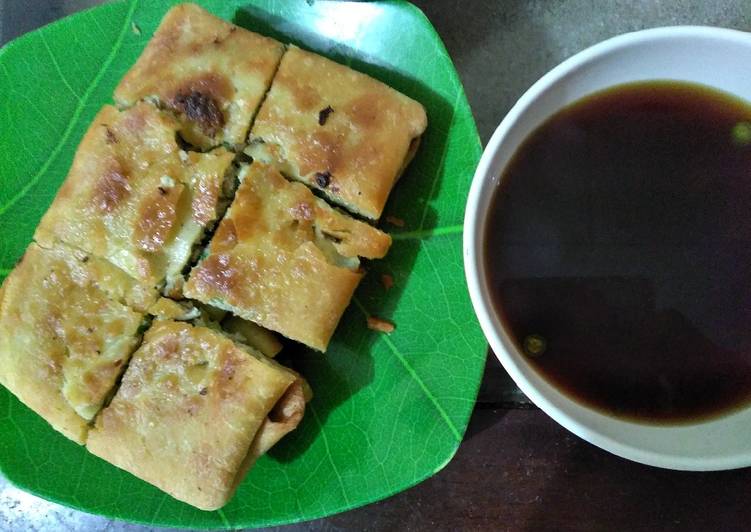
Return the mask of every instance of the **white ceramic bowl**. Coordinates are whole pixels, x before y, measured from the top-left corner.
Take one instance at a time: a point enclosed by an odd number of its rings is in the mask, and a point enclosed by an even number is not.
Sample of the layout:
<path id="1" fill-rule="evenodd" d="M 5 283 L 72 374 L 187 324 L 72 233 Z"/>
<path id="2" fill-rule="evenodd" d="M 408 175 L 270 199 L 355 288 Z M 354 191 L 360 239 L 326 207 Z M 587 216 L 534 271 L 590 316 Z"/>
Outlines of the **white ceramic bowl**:
<path id="1" fill-rule="evenodd" d="M 751 34 L 733 30 L 705 27 L 668 27 L 641 31 L 618 36 L 580 52 L 546 74 L 521 97 L 501 123 L 488 143 L 474 176 L 467 203 L 464 226 L 464 261 L 469 290 L 475 311 L 487 339 L 502 364 L 521 389 L 533 402 L 564 427 L 586 440 L 617 455 L 650 465 L 683 470 L 717 470 L 751 466 L 751 407 L 709 421 L 686 425 L 662 426 L 643 424 L 609 417 L 573 400 L 543 379 L 528 363 L 515 346 L 494 310 L 486 281 L 482 239 L 488 206 L 505 167 L 521 142 L 546 119 L 564 106 L 593 92 L 618 84 L 642 80 L 667 79 L 688 81 L 710 86 L 751 101 Z"/>

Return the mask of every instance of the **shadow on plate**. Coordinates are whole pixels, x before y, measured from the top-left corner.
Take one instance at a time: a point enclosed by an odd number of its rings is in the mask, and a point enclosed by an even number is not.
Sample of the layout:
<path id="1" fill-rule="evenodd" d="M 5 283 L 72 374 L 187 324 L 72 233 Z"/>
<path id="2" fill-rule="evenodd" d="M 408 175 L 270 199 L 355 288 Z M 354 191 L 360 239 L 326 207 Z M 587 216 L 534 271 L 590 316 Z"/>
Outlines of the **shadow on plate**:
<path id="1" fill-rule="evenodd" d="M 281 462 L 291 461 L 304 452 L 316 438 L 329 415 L 350 397 L 373 381 L 374 369 L 371 347 L 380 334 L 366 328 L 366 316 L 371 315 L 388 320 L 392 316 L 411 271 L 421 244 L 417 239 L 395 239 L 388 256 L 383 260 L 362 264 L 367 273 L 355 295 L 355 300 L 344 314 L 326 355 L 318 353 L 297 344 L 289 345 L 282 360 L 305 376 L 313 390 L 315 396 L 293 438 L 284 439 L 268 453 L 272 458 Z M 353 68 L 385 83 L 423 104 L 427 111 L 429 125 L 416 156 L 395 188 L 382 216 L 383 221 L 395 216 L 405 222 L 403 229 L 381 222 L 382 229 L 388 232 L 423 230 L 428 231 L 436 227 L 438 221 L 436 212 L 428 203 L 439 193 L 448 134 L 453 116 L 453 109 L 445 99 L 423 83 L 402 72 L 379 65 L 356 49 L 330 40 L 303 26 L 270 14 L 253 6 L 247 6 L 236 10 L 233 22 L 239 26 L 318 53 Z M 395 282 L 388 291 L 383 283 L 382 275 L 390 275 Z"/>
<path id="2" fill-rule="evenodd" d="M 403 231 L 435 229 L 438 221 L 436 211 L 429 207 L 429 202 L 438 196 L 441 184 L 440 179 L 444 163 L 443 154 L 446 148 L 448 135 L 453 117 L 452 105 L 430 87 L 406 73 L 389 67 L 379 60 L 344 44 L 330 40 L 308 28 L 268 13 L 254 6 L 247 6 L 236 10 L 233 22 L 239 26 L 296 46 L 313 51 L 381 81 L 419 102 L 425 107 L 428 117 L 428 127 L 421 141 L 421 145 L 415 157 L 393 191 L 381 219 L 386 220 L 390 215 L 403 219 L 406 224 Z M 399 195 L 408 192 L 408 202 Z M 385 230 L 396 229 L 392 226 L 385 226 Z"/>

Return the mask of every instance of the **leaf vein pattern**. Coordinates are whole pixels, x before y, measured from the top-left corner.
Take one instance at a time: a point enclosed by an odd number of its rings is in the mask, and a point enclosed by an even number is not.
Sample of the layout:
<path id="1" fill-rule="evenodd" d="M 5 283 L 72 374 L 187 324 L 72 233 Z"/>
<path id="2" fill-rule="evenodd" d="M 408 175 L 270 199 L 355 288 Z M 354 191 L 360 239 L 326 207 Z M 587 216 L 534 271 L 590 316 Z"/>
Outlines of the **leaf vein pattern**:
<path id="1" fill-rule="evenodd" d="M 4 215 L 11 207 L 27 194 L 30 189 L 36 185 L 42 176 L 46 173 L 53 161 L 57 158 L 78 122 L 87 102 L 94 90 L 98 85 L 122 45 L 125 36 L 133 16 L 138 0 L 132 0 L 119 35 L 112 49 L 103 62 L 99 70 L 79 101 L 74 112 L 58 142 L 38 171 L 8 202 L 0 206 L 0 216 Z"/>
<path id="2" fill-rule="evenodd" d="M 220 509 L 216 511 L 222 522 L 226 529 L 232 529 L 231 523 L 230 523 L 223 510 L 221 509 Z"/>
<path id="3" fill-rule="evenodd" d="M 320 435 L 323 442 L 327 458 L 337 478 L 342 494 L 347 505 L 347 508 L 351 506 L 347 492 L 344 485 L 343 479 L 332 457 L 327 436 L 325 430 L 324 430 L 317 413 L 311 403 L 308 407 L 314 419 L 319 426 L 320 430 Z"/>
<path id="4" fill-rule="evenodd" d="M 76 99 L 79 103 L 79 106 L 81 103 L 81 97 L 73 88 L 70 84 L 67 78 L 63 73 L 61 69 L 60 65 L 57 59 L 53 53 L 45 36 L 44 32 L 40 32 L 39 35 L 41 40 L 44 45 L 47 52 L 56 71 L 58 76 L 65 86 Z"/>
<path id="5" fill-rule="evenodd" d="M 440 404 L 434 394 L 430 391 L 411 365 L 390 338 L 385 334 L 380 337 L 401 363 L 412 378 L 429 401 L 434 407 L 442 419 L 444 420 L 453 436 L 460 442 L 462 437 L 460 432 L 448 415 L 446 411 Z M 370 315 L 357 297 L 353 297 L 353 301 L 356 305 L 367 318 Z"/>
<path id="6" fill-rule="evenodd" d="M 444 235 L 459 234 L 463 232 L 463 225 L 457 224 L 458 225 L 447 226 L 421 230 L 396 233 L 391 233 L 390 235 L 392 239 L 396 241 L 401 240 L 421 240 L 430 237 Z"/>

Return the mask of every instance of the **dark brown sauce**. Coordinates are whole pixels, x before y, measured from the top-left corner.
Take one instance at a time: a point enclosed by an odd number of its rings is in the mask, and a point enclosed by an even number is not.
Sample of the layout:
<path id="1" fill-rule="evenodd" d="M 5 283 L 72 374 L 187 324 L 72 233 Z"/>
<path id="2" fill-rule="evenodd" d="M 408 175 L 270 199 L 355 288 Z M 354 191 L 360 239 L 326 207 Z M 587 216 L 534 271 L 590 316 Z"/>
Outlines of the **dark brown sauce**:
<path id="1" fill-rule="evenodd" d="M 494 196 L 486 226 L 485 262 L 495 306 L 521 349 L 545 352 L 529 359 L 540 374 L 577 400 L 612 415 L 648 422 L 677 423 L 718 416 L 751 401 L 751 107 L 731 96 L 695 85 L 675 82 L 647 82 L 620 86 L 587 97 L 557 113 L 531 134 L 513 157 Z"/>

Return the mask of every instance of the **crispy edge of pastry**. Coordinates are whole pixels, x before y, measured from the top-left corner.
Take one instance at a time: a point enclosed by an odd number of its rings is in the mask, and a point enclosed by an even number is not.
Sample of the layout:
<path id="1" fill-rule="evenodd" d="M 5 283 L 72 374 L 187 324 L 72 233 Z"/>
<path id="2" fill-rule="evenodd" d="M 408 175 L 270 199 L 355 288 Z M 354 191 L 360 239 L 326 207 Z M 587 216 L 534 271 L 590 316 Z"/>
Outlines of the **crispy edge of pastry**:
<path id="1" fill-rule="evenodd" d="M 251 130 L 247 154 L 265 162 L 279 166 L 290 177 L 320 191 L 328 199 L 354 213 L 372 220 L 379 219 L 393 188 L 415 155 L 428 124 L 426 111 L 422 104 L 374 78 L 320 55 L 290 45 L 282 60 L 270 90 Z M 328 76 L 348 80 L 355 86 L 353 98 L 349 101 L 338 94 L 326 98 L 318 84 L 311 83 L 310 88 L 300 84 L 300 70 L 312 77 L 326 71 Z M 402 126 L 381 127 L 374 125 L 372 100 L 377 97 L 400 108 L 403 119 Z M 360 176 L 362 161 L 372 166 L 373 156 L 385 150 L 395 153 L 396 159 L 370 169 Z M 326 130 L 332 114 L 334 122 L 347 119 L 347 127 L 336 126 L 337 132 Z M 360 141 L 347 142 L 352 128 L 360 129 Z M 373 148 L 372 141 L 380 136 L 380 143 L 392 142 L 392 146 Z M 295 102 L 293 109 L 285 109 L 284 102 L 288 96 Z M 393 142 L 394 131 L 405 137 L 397 143 Z M 308 114 L 312 115 L 306 122 L 301 118 Z M 363 193 L 363 185 L 370 189 Z"/>
<path id="2" fill-rule="evenodd" d="M 259 429 L 239 470 L 234 483 L 234 490 L 238 487 L 250 469 L 260 457 L 265 454 L 285 436 L 297 428 L 304 416 L 306 405 L 313 397 L 308 383 L 300 376 L 296 381 L 292 383 L 285 393 L 276 404 Z"/>
<path id="3" fill-rule="evenodd" d="M 286 337 L 303 343 L 321 352 L 325 352 L 329 342 L 363 275 L 362 273 L 330 264 L 313 242 L 305 242 L 287 262 L 295 270 L 315 269 L 325 277 L 327 270 L 338 274 L 336 289 L 329 292 L 330 304 L 320 308 L 308 309 L 308 314 L 302 316 L 298 314 L 293 324 L 290 319 L 295 313 L 294 309 L 287 309 L 281 313 L 277 307 L 270 313 L 268 308 L 261 309 L 247 303 L 248 297 L 260 298 L 260 293 L 249 294 L 232 289 L 233 279 L 243 278 L 244 274 L 230 263 L 223 263 L 224 258 L 230 258 L 226 254 L 207 257 L 193 269 L 184 291 L 187 296 L 214 307 L 231 312 L 244 319 L 276 332 Z M 311 294 L 311 300 L 318 304 L 322 302 L 321 294 L 317 292 L 314 300 Z M 318 320 L 315 325 L 309 320 L 312 314 Z"/>
<path id="4" fill-rule="evenodd" d="M 138 292 L 137 284 L 119 269 L 103 260 L 94 258 L 66 246 L 49 250 L 32 242 L 14 269 L 5 279 L 0 290 L 0 356 L 3 360 L 0 366 L 0 383 L 29 408 L 35 412 L 56 430 L 80 445 L 85 442 L 88 429 L 89 420 L 81 415 L 70 401 L 66 387 L 66 378 L 78 371 L 77 367 L 70 367 L 71 374 L 66 373 L 67 357 L 62 365 L 50 357 L 46 369 L 41 367 L 40 362 L 48 353 L 29 353 L 33 358 L 25 359 L 31 366 L 24 366 L 14 342 L 22 332 L 19 328 L 18 320 L 31 319 L 22 324 L 35 326 L 41 316 L 11 316 L 16 312 L 28 310 L 24 307 L 18 309 L 14 301 L 28 302 L 29 295 L 28 276 L 35 276 L 37 268 L 47 266 L 48 262 L 60 260 L 70 267 L 71 262 L 81 262 L 80 266 L 94 276 L 102 274 L 118 276 Z M 139 315 L 143 319 L 143 311 L 134 310 L 128 286 L 108 285 L 106 290 L 97 289 L 106 300 L 127 310 L 134 317 Z M 117 348 L 113 355 L 123 355 L 127 363 L 140 335 L 135 330 L 131 342 Z M 34 331 L 35 336 L 41 344 L 44 340 L 40 331 Z M 81 275 L 67 270 L 64 275 L 73 281 L 72 275 Z M 33 369 L 46 372 L 44 378 L 34 378 L 39 376 Z M 136 304 L 145 304 L 140 293 L 135 300 Z M 111 392 L 111 388 L 101 395 L 104 402 Z M 120 372 L 116 372 L 112 384 L 113 388 Z M 83 374 L 95 368 L 82 368 Z M 97 281 L 106 281 L 106 277 Z M 127 364 L 116 364 L 121 367 Z"/>
<path id="5" fill-rule="evenodd" d="M 266 419 L 289 389 L 300 377 L 295 373 L 214 329 L 173 321 L 157 321 L 146 334 L 142 346 L 134 355 L 119 391 L 108 407 L 101 411 L 89 435 L 87 446 L 92 453 L 152 484 L 177 499 L 207 511 L 218 509 L 228 502 L 250 466 L 248 454 Z M 193 413 L 181 411 L 184 402 L 193 400 L 193 395 L 173 395 L 176 404 L 153 406 L 150 402 L 154 394 L 159 395 L 171 380 L 163 375 L 157 384 L 147 380 L 144 373 L 164 366 L 155 362 L 156 351 L 169 358 L 174 355 L 162 351 L 175 335 L 189 334 L 191 341 L 212 342 L 218 350 L 212 363 L 210 381 L 196 384 L 187 373 L 176 385 L 184 392 L 183 386 L 206 386 L 195 396 L 209 401 Z M 185 424 L 199 416 L 198 428 L 213 423 L 220 414 L 218 408 L 224 409 L 222 415 L 235 419 L 246 416 L 234 410 L 238 403 L 227 404 L 236 392 L 252 403 L 269 403 L 267 412 L 255 412 L 263 416 L 244 428 L 253 432 L 222 444 L 235 446 L 217 463 L 218 456 L 203 457 L 212 447 L 205 448 L 206 441 L 218 440 L 215 432 L 201 430 L 198 438 L 188 444 L 191 453 L 177 457 L 168 454 L 180 447 L 157 449 L 159 453 L 166 453 L 177 466 L 166 464 L 146 446 L 138 442 L 154 442 L 157 435 L 172 436 L 169 429 L 176 426 L 178 432 L 187 430 Z M 267 371 L 278 372 L 278 385 L 271 396 L 254 390 L 253 379 L 259 378 L 259 364 L 269 367 Z M 214 468 L 213 473 L 204 477 L 203 459 Z M 176 365 L 187 363 L 195 350 L 195 345 L 190 350 Z M 143 461 L 160 464 L 156 471 Z M 173 348 L 182 353 L 179 339 Z M 170 416 L 174 414 L 179 416 L 169 425 Z M 152 427 L 156 427 L 156 435 L 149 436 Z M 185 485 L 193 481 L 199 482 L 198 486 Z M 183 439 L 178 444 L 184 446 L 188 440 Z M 277 428 L 278 440 L 283 434 Z M 227 458 L 236 465 L 226 463 Z"/>
<path id="6" fill-rule="evenodd" d="M 238 147 L 245 141 L 252 121 L 267 91 L 286 48 L 276 40 L 235 25 L 214 15 L 196 4 L 184 3 L 175 6 L 166 13 L 143 52 L 115 89 L 113 97 L 120 107 L 133 106 L 138 100 L 147 100 L 178 115 L 183 125 L 181 132 L 187 141 L 204 149 L 218 146 L 223 141 Z M 181 70 L 180 63 L 196 55 L 213 68 L 187 66 L 174 81 L 163 82 L 164 72 L 172 74 L 173 70 Z M 241 59 L 222 66 L 214 65 L 217 56 L 223 59 L 238 55 Z M 254 91 L 252 85 L 258 80 L 264 87 Z M 255 74 L 260 80 L 252 79 Z"/>
<path id="7" fill-rule="evenodd" d="M 10 366 L 5 362 L 0 365 L 0 383 L 22 403 L 42 418 L 55 430 L 59 432 L 69 439 L 80 445 L 85 443 L 88 430 L 88 425 L 62 397 L 62 390 L 53 391 L 51 387 L 45 386 L 39 387 L 29 394 L 24 391 L 27 387 L 20 382 Z M 15 287 L 11 286 L 15 280 L 12 271 L 4 281 L 0 293 L 0 356 L 9 352 L 10 336 L 16 332 L 6 331 L 5 316 L 8 309 L 6 297 L 10 292 L 11 298 Z"/>
<path id="8" fill-rule="evenodd" d="M 391 244 L 391 237 L 369 225 L 332 209 L 301 183 L 288 182 L 275 168 L 255 161 L 246 172 L 233 204 L 219 226 L 209 247 L 209 254 L 192 269 L 184 293 L 189 297 L 222 309 L 324 352 L 362 276 L 356 251 L 376 257 L 383 255 Z M 287 241 L 299 246 L 294 249 L 264 246 L 256 247 L 242 234 L 247 231 L 251 239 L 260 238 L 259 242 L 273 242 L 276 237 L 291 231 L 285 223 L 259 237 L 256 230 L 269 225 L 280 216 L 315 227 L 317 215 L 321 218 L 319 231 L 330 234 L 334 242 L 312 230 L 308 240 L 301 244 L 291 232 Z M 283 291 L 293 289 L 298 312 L 304 305 L 304 317 L 292 309 L 292 304 L 273 303 L 291 296 Z M 284 256 L 286 260 L 254 261 L 258 256 L 267 257 L 263 247 Z M 258 204 L 266 200 L 272 204 L 267 209 L 258 209 Z M 322 280 L 327 281 L 327 291 L 319 290 Z M 279 275 L 285 275 L 289 282 L 280 282 Z M 339 251 L 355 256 L 344 257 Z M 305 275 L 315 275 L 306 281 Z"/>

